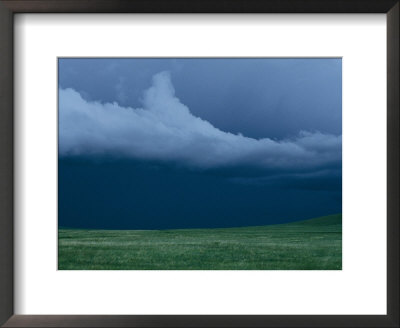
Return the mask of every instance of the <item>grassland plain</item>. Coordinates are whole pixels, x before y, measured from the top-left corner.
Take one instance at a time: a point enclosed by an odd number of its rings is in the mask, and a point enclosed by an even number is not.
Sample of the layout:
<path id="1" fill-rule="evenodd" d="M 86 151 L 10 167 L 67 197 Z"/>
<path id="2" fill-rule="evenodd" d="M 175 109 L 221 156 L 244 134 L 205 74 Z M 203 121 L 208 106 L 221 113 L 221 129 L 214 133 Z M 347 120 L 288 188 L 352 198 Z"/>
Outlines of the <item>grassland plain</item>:
<path id="1" fill-rule="evenodd" d="M 59 229 L 58 268 L 62 270 L 340 270 L 342 266 L 342 215 L 339 214 L 297 222 L 273 225 L 231 228 L 200 229 L 148 230 L 105 230 Z"/>

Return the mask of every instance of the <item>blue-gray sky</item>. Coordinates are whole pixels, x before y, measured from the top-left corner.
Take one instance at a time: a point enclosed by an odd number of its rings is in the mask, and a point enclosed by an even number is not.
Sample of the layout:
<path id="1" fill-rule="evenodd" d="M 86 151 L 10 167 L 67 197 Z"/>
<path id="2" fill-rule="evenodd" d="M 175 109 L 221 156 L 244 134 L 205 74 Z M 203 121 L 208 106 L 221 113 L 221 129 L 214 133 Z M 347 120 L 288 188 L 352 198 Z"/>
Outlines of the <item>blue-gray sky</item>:
<path id="1" fill-rule="evenodd" d="M 144 229 L 257 225 L 282 222 L 341 212 L 341 59 L 135 59 L 59 59 L 59 221 L 60 226 Z"/>

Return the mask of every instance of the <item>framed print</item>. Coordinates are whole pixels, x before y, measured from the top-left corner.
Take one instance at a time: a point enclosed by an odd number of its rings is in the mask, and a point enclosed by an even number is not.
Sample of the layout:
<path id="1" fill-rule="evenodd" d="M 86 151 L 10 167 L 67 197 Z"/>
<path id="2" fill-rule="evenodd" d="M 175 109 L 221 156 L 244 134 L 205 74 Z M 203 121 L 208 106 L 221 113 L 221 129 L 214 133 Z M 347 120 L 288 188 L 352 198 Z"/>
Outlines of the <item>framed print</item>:
<path id="1" fill-rule="evenodd" d="M 325 327 L 329 326 L 398 327 L 398 273 L 399 101 L 398 91 L 399 1 L 303 2 L 291 0 L 277 3 L 268 1 L 243 3 L 100 1 L 81 3 L 65 1 L 1 1 L 1 111 L 1 268 L 1 324 L 5 326 L 208 326 Z"/>

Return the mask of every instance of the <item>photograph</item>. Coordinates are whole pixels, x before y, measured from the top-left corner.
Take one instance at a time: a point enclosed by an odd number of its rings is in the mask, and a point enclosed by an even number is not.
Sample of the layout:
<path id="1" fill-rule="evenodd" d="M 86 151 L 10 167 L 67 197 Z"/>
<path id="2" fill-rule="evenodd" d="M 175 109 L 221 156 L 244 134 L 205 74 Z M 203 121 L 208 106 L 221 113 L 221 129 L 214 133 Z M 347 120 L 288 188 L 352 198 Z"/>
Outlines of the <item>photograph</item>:
<path id="1" fill-rule="evenodd" d="M 338 57 L 314 58 L 230 57 L 120 57 L 58 57 L 58 71 L 58 255 L 58 270 L 342 270 L 342 59 Z"/>

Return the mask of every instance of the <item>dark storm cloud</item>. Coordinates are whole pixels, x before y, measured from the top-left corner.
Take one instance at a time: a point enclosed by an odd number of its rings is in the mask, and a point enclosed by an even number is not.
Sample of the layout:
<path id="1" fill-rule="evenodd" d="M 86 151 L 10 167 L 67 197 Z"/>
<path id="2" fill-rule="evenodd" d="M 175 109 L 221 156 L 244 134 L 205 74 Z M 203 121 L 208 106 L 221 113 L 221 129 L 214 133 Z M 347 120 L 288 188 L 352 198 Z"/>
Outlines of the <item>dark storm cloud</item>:
<path id="1" fill-rule="evenodd" d="M 136 108 L 143 106 L 140 101 L 143 91 L 150 85 L 152 76 L 161 71 L 171 71 L 174 86 L 181 102 L 186 105 L 194 116 L 200 117 L 221 130 L 258 139 L 262 138 L 283 139 L 296 136 L 300 130 L 313 131 L 337 135 L 341 135 L 341 77 L 341 59 L 334 58 L 186 58 L 63 58 L 59 60 L 59 77 L 60 87 L 64 89 L 71 88 L 79 92 L 84 99 L 103 103 L 116 101 L 120 106 Z"/>
<path id="2" fill-rule="evenodd" d="M 335 167 L 328 169 L 324 169 L 311 172 L 298 172 L 294 173 L 290 172 L 286 174 L 281 172 L 274 174 L 261 176 L 243 176 L 228 178 L 231 182 L 244 185 L 259 186 L 267 186 L 281 189 L 327 191 L 339 191 L 342 187 L 342 183 L 341 179 L 342 173 L 341 167 Z"/>
<path id="3" fill-rule="evenodd" d="M 328 166 L 341 161 L 341 136 L 312 132 L 301 131 L 297 136 L 290 139 L 274 140 L 267 138 L 257 139 L 222 131 L 206 121 L 193 115 L 188 108 L 176 97 L 169 73 L 162 72 L 153 76 L 153 85 L 144 93 L 143 108 L 122 107 L 116 103 L 103 103 L 85 100 L 79 93 L 72 89 L 59 89 L 59 150 L 61 156 L 100 155 L 108 155 L 138 159 L 178 163 L 182 165 L 202 169 L 210 169 L 243 166 L 254 168 L 287 170 L 312 169 Z"/>
<path id="4" fill-rule="evenodd" d="M 59 226 L 110 229 L 152 229 L 243 226 L 288 222 L 341 212 L 342 186 L 341 157 L 341 59 L 213 58 L 161 58 L 157 59 L 141 58 L 59 59 L 59 137 L 58 192 Z"/>

